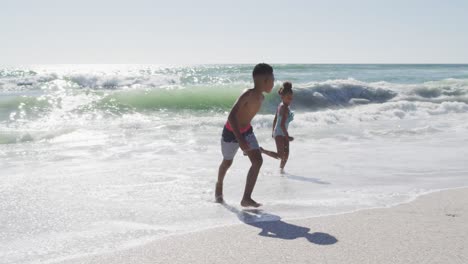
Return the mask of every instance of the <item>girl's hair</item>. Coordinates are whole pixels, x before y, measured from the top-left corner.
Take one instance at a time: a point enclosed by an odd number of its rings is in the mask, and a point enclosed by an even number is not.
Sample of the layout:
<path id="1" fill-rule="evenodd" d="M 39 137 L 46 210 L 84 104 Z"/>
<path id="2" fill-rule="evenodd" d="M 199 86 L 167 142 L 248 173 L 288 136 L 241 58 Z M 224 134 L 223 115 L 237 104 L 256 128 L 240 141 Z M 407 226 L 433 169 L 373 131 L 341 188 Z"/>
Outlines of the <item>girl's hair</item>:
<path id="1" fill-rule="evenodd" d="M 279 90 L 279 92 L 278 90 L 279 95 L 284 96 L 284 95 L 293 94 L 292 87 L 292 83 L 287 81 L 288 82 L 284 82 L 282 86 Z"/>

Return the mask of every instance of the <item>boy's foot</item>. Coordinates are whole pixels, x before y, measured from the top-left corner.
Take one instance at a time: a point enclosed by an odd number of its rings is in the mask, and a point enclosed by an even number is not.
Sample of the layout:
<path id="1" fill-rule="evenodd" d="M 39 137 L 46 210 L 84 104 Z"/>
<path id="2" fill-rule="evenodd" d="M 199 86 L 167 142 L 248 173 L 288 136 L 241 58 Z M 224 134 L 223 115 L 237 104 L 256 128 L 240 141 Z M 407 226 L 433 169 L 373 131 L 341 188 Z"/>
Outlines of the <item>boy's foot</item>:
<path id="1" fill-rule="evenodd" d="M 252 199 L 251 198 L 249 199 L 243 199 L 241 202 L 241 206 L 246 207 L 254 207 L 256 208 L 261 206 L 262 204 L 256 202 Z"/>
<path id="2" fill-rule="evenodd" d="M 215 201 L 218 203 L 223 203 L 224 201 L 222 191 L 223 187 L 222 184 L 220 184 L 216 183 L 215 192 Z"/>
<path id="3" fill-rule="evenodd" d="M 283 169 L 285 168 L 280 168 L 280 174 L 282 175 L 286 174 L 285 170 Z"/>
<path id="4" fill-rule="evenodd" d="M 215 202 L 218 203 L 222 203 L 220 204 L 224 203 L 224 200 L 222 194 L 221 196 L 215 196 Z"/>

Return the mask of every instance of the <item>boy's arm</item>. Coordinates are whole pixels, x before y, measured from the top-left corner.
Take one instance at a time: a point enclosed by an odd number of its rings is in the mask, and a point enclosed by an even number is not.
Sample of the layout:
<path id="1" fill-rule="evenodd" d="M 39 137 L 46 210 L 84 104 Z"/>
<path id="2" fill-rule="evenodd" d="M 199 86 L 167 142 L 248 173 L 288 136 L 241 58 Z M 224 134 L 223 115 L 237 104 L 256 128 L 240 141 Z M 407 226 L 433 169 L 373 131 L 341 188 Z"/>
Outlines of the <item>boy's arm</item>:
<path id="1" fill-rule="evenodd" d="M 287 106 L 283 105 L 284 106 L 281 106 L 280 114 L 282 115 L 281 123 L 280 125 L 284 135 L 288 140 L 289 136 L 288 132 L 286 128 L 286 123 L 288 116 Z"/>
<path id="2" fill-rule="evenodd" d="M 277 121 L 277 114 L 278 114 L 276 111 L 273 123 L 272 132 L 272 138 L 274 136 L 274 132 Z"/>
<path id="3" fill-rule="evenodd" d="M 240 132 L 240 129 L 238 121 L 237 116 L 239 109 L 247 104 L 248 92 L 246 92 L 241 95 L 232 108 L 228 117 L 228 121 L 230 124 L 234 134 L 239 143 L 240 148 L 244 151 L 246 151 L 250 148 Z"/>

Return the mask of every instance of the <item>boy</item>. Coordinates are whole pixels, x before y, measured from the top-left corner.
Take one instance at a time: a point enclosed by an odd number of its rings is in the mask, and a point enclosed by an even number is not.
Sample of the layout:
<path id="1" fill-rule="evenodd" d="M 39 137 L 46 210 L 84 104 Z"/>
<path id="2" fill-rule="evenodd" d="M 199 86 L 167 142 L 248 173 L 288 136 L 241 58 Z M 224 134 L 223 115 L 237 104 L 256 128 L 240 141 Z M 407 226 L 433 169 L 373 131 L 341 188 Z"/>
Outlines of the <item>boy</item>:
<path id="1" fill-rule="evenodd" d="M 245 90 L 235 103 L 229 114 L 228 119 L 223 129 L 221 144 L 223 160 L 219 168 L 218 176 L 218 180 L 216 184 L 215 196 L 216 202 L 223 203 L 223 182 L 226 172 L 232 164 L 235 155 L 240 147 L 249 158 L 252 164 L 247 175 L 247 179 L 244 194 L 241 202 L 241 206 L 246 207 L 258 207 L 262 205 L 254 201 L 251 197 L 257 178 L 259 171 L 263 161 L 262 158 L 260 148 L 253 132 L 251 121 L 260 109 L 264 99 L 263 92 L 270 93 L 274 84 L 274 78 L 273 69 L 269 64 L 261 63 L 255 66 L 252 74 L 254 82 L 254 88 Z"/>

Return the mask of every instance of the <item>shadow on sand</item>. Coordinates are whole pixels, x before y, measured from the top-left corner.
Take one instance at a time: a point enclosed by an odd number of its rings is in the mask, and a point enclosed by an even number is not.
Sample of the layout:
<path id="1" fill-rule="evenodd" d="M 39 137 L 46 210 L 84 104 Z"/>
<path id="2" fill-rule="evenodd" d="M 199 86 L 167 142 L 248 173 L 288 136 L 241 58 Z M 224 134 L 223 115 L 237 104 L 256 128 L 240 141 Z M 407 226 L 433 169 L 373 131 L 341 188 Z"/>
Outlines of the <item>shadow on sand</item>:
<path id="1" fill-rule="evenodd" d="M 242 222 L 248 225 L 261 229 L 259 235 L 262 236 L 281 239 L 290 240 L 301 238 L 306 238 L 309 242 L 320 245 L 331 245 L 337 243 L 338 241 L 335 237 L 325 233 L 318 232 L 310 233 L 310 228 L 295 225 L 282 221 L 279 216 L 263 212 L 263 210 L 255 209 L 248 209 L 240 210 L 230 205 L 223 203 L 222 205 L 228 210 L 237 215 L 238 219 Z"/>

